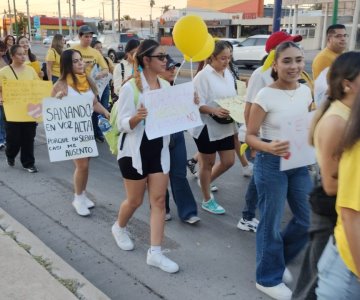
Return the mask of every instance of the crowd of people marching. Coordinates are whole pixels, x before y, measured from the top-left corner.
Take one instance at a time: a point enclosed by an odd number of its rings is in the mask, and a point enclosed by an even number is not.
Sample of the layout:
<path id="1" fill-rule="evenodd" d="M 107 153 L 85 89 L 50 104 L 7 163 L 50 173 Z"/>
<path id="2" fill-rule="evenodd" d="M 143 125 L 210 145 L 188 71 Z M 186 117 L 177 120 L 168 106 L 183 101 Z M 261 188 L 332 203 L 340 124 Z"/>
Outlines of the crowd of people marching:
<path id="1" fill-rule="evenodd" d="M 104 136 L 97 124 L 97 115 L 101 114 L 109 119 L 111 107 L 118 109 L 116 122 L 119 132 L 117 161 L 124 181 L 126 197 L 121 203 L 117 219 L 111 229 L 116 244 L 124 251 L 133 250 L 135 246 L 127 230 L 127 224 L 143 201 L 146 190 L 150 201 L 150 245 L 146 260 L 147 264 L 173 274 L 179 270 L 179 265 L 163 254 L 161 247 L 166 221 L 171 219 L 169 204 L 169 185 L 181 220 L 190 224 L 199 223 L 198 206 L 187 179 L 187 170 L 197 177 L 202 194 L 200 208 L 215 215 L 226 212 L 214 195 L 217 189 L 213 181 L 234 165 L 236 153 L 241 163 L 244 176 L 251 177 L 245 197 L 245 206 L 237 226 L 240 230 L 256 232 L 256 288 L 274 299 L 360 299 L 360 114 L 360 52 L 346 52 L 347 38 L 346 28 L 339 23 L 327 28 L 327 45 L 313 60 L 313 77 L 304 71 L 305 62 L 304 53 L 299 44 L 303 38 L 299 35 L 290 35 L 285 32 L 275 32 L 268 39 L 265 48 L 269 55 L 263 65 L 253 72 L 247 84 L 245 114 L 245 124 L 237 124 L 230 116 L 230 112 L 216 104 L 215 99 L 237 96 L 239 74 L 232 60 L 232 45 L 226 41 L 216 41 L 214 51 L 208 59 L 200 64 L 193 82 L 196 92 L 192 100 L 198 106 L 203 125 L 188 131 L 197 146 L 197 154 L 187 153 L 183 131 L 155 139 L 149 139 L 144 128 L 148 112 L 143 100 L 148 91 L 166 88 L 174 84 L 175 71 L 180 65 L 167 54 L 165 48 L 153 40 L 130 40 L 125 49 L 125 58 L 116 66 L 101 53 L 101 41 L 92 42 L 93 32 L 87 24 L 79 28 L 80 44 L 65 50 L 63 37 L 56 33 L 46 56 L 46 68 L 42 68 L 40 63 L 32 52 L 28 38 L 7 36 L 0 44 L 0 87 L 2 80 L 35 80 L 46 79 L 53 82 L 52 96 L 60 99 L 81 94 L 93 104 L 93 117 L 94 137 L 98 143 L 104 142 Z M 8 166 L 14 167 L 16 157 L 20 151 L 20 161 L 24 169 L 31 173 L 38 172 L 35 162 L 34 145 L 37 122 L 7 122 L 0 88 L 0 149 L 4 149 Z M 284 140 L 281 130 L 281 120 L 310 112 L 315 110 L 309 134 L 309 143 L 315 147 L 317 164 L 280 171 L 280 159 L 289 155 L 290 141 Z M 74 159 L 74 197 L 72 204 L 79 216 L 88 216 L 95 205 L 86 195 L 90 158 Z M 287 266 L 305 248 L 305 254 L 294 292 L 287 286 L 294 280 Z M 100 97 L 94 82 L 111 72 L 113 79 Z M 281 225 L 287 201 L 293 216 L 285 227 Z M 88 77 L 95 64 L 101 70 L 93 80 Z M 245 154 L 239 153 L 243 142 L 250 146 Z M 255 217 L 257 207 L 259 218 Z"/>

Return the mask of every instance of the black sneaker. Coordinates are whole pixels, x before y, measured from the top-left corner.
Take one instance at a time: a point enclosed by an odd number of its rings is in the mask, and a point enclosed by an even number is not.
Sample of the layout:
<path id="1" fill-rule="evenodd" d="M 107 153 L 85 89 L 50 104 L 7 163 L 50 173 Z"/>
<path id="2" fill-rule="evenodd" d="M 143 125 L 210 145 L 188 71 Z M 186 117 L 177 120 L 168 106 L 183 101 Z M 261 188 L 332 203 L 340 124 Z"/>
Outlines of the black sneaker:
<path id="1" fill-rule="evenodd" d="M 7 158 L 7 162 L 8 166 L 13 167 L 15 166 L 15 161 L 16 160 Z"/>
<path id="2" fill-rule="evenodd" d="M 94 138 L 96 139 L 95 140 L 100 143 L 104 143 L 105 139 L 103 136 L 98 136 Z"/>
<path id="3" fill-rule="evenodd" d="M 196 161 L 192 158 L 190 159 L 188 159 L 187 162 L 187 166 L 190 172 L 193 176 L 196 176 L 197 173 L 196 168 L 197 161 Z"/>
<path id="4" fill-rule="evenodd" d="M 34 166 L 30 166 L 32 167 L 24 167 L 24 169 L 28 171 L 30 173 L 37 173 L 38 171 L 38 169 Z"/>

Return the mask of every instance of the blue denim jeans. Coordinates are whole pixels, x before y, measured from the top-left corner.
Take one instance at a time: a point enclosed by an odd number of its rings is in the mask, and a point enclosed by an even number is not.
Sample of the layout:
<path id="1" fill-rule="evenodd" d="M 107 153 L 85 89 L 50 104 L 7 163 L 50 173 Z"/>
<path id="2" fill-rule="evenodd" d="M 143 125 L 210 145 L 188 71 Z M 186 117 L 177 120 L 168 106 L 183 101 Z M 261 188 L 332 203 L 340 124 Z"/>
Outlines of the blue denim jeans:
<path id="1" fill-rule="evenodd" d="M 338 253 L 338 249 L 334 243 L 334 238 L 331 236 L 318 263 L 318 286 L 316 289 L 317 300 L 335 299 L 340 300 L 345 300 L 360 299 L 360 285 L 359 278 L 349 270 Z"/>
<path id="2" fill-rule="evenodd" d="M 99 114 L 95 112 L 93 112 L 92 116 L 92 120 L 94 132 L 94 136 L 97 137 L 102 137 L 103 135 L 103 134 L 98 126 L 98 116 Z M 109 105 L 110 89 L 109 85 L 107 85 L 102 95 L 100 102 L 105 108 L 106 109 L 108 109 Z"/>
<path id="3" fill-rule="evenodd" d="M 58 81 L 59 77 L 55 76 L 52 75 L 52 83 L 54 84 Z"/>
<path id="4" fill-rule="evenodd" d="M 246 220 L 251 221 L 255 216 L 255 212 L 257 207 L 258 197 L 255 183 L 254 178 L 252 175 L 245 195 L 245 206 L 242 212 L 242 218 Z M 250 156 L 251 152 L 250 148 L 248 148 L 245 153 L 246 157 L 247 157 L 248 161 L 254 163 L 254 159 Z"/>
<path id="5" fill-rule="evenodd" d="M 187 173 L 186 167 L 187 157 L 185 141 L 183 132 L 179 132 L 171 135 L 171 140 L 169 148 L 170 152 L 170 170 L 169 174 L 170 182 L 173 198 L 177 207 L 178 211 L 178 215 L 181 220 L 185 220 L 193 216 L 197 216 L 197 207 L 196 202 L 187 179 L 186 177 Z M 167 191 L 166 198 L 166 210 L 167 214 L 170 210 L 169 205 L 169 194 Z"/>
<path id="6" fill-rule="evenodd" d="M 5 126 L 5 116 L 2 104 L 0 107 L 0 144 L 4 144 L 6 139 Z"/>
<path id="7" fill-rule="evenodd" d="M 285 171 L 280 171 L 280 157 L 264 152 L 258 152 L 256 156 L 254 170 L 254 177 L 258 195 L 258 204 L 260 215 L 260 222 L 257 228 L 256 239 L 256 282 L 267 287 L 275 286 L 281 283 L 283 274 L 285 267 L 301 250 L 305 245 L 308 239 L 308 231 L 310 220 L 310 211 L 308 197 L 312 187 L 310 176 L 306 167 L 297 168 Z M 281 229 L 281 223 L 283 218 L 286 200 L 287 200 L 293 216 L 286 228 Z"/>

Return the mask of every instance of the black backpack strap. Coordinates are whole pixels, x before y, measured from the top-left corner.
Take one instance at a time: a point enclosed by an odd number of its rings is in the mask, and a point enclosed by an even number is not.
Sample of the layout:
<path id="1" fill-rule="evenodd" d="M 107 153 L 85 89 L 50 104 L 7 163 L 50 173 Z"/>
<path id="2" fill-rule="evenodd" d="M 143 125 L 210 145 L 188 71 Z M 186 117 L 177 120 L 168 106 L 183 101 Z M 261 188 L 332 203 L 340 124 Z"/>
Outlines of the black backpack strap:
<path id="1" fill-rule="evenodd" d="M 124 81 L 125 74 L 125 70 L 124 65 L 121 61 L 120 63 L 121 69 L 122 81 Z"/>
<path id="2" fill-rule="evenodd" d="M 18 77 L 11 65 L 8 66 L 11 68 L 11 69 L 16 79 L 18 80 Z"/>

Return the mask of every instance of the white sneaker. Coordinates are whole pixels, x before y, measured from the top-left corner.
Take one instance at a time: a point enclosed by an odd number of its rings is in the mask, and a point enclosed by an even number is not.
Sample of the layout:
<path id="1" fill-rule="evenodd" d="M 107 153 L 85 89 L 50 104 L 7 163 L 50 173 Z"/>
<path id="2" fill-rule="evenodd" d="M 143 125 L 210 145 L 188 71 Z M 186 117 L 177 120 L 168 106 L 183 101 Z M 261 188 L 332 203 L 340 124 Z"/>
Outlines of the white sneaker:
<path id="1" fill-rule="evenodd" d="M 165 221 L 169 221 L 173 218 L 172 217 L 170 213 L 166 213 L 165 216 Z"/>
<path id="2" fill-rule="evenodd" d="M 257 221 L 258 220 L 254 218 L 250 221 L 243 218 L 241 218 L 238 223 L 237 226 L 240 230 L 247 231 L 251 231 L 256 233 L 257 229 L 258 223 L 255 222 L 254 219 Z"/>
<path id="3" fill-rule="evenodd" d="M 247 166 L 243 167 L 243 176 L 246 177 L 251 177 L 253 174 L 253 164 L 249 162 Z"/>
<path id="4" fill-rule="evenodd" d="M 179 266 L 173 261 L 168 258 L 161 252 L 152 254 L 150 248 L 147 253 L 147 264 L 151 266 L 157 267 L 166 272 L 171 273 L 175 273 L 179 271 Z"/>
<path id="5" fill-rule="evenodd" d="M 115 240 L 119 248 L 126 251 L 129 251 L 134 249 L 134 245 L 128 234 L 128 232 L 124 229 L 122 230 L 117 223 L 114 223 L 111 230 Z"/>
<path id="6" fill-rule="evenodd" d="M 72 203 L 72 204 L 76 211 L 78 215 L 82 216 L 86 216 L 90 215 L 90 212 L 87 206 L 83 197 L 76 196 L 78 197 L 75 197 Z"/>
<path id="7" fill-rule="evenodd" d="M 190 224 L 194 224 L 200 221 L 201 219 L 197 216 L 192 216 L 187 219 L 183 221 L 187 223 Z"/>
<path id="8" fill-rule="evenodd" d="M 282 280 L 286 285 L 290 285 L 293 281 L 293 277 L 289 269 L 287 268 L 285 268 L 283 275 Z"/>
<path id="9" fill-rule="evenodd" d="M 82 195 L 85 200 L 85 203 L 88 209 L 91 209 L 95 207 L 95 203 L 92 201 L 87 197 L 85 192 L 83 192 Z"/>
<path id="10" fill-rule="evenodd" d="M 258 219 L 254 217 L 252 220 L 252 222 L 256 223 L 258 225 L 259 224 L 259 220 Z"/>
<path id="11" fill-rule="evenodd" d="M 271 287 L 265 287 L 257 283 L 256 284 L 256 288 L 262 292 L 266 294 L 272 298 L 278 300 L 291 300 L 292 295 L 292 291 L 283 283 L 281 283 L 275 286 Z"/>

